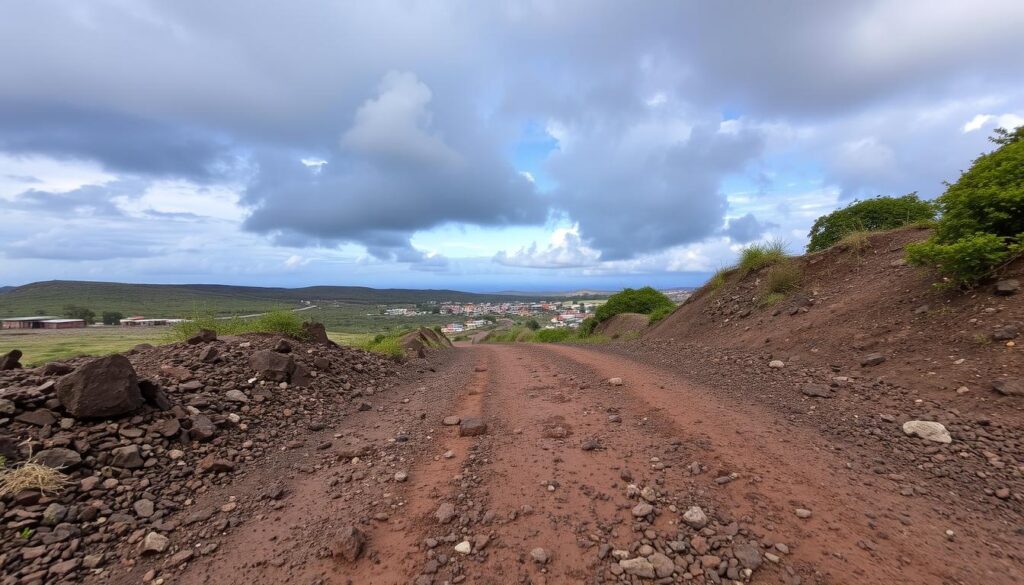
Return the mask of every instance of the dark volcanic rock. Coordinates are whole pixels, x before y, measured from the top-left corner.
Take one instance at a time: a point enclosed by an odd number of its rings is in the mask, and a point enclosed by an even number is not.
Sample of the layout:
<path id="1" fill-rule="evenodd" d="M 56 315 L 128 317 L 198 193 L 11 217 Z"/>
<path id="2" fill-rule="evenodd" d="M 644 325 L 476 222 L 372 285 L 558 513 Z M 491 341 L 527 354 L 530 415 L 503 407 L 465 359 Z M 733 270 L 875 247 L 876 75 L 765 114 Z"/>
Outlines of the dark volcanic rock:
<path id="1" fill-rule="evenodd" d="M 305 322 L 302 324 L 303 334 L 306 339 L 314 343 L 335 346 L 336 344 L 329 339 L 324 326 L 322 323 L 314 322 Z"/>
<path id="2" fill-rule="evenodd" d="M 821 384 L 807 383 L 801 389 L 802 394 L 811 397 L 829 398 L 833 395 L 829 390 L 829 388 Z"/>
<path id="3" fill-rule="evenodd" d="M 83 418 L 115 417 L 138 409 L 144 403 L 135 371 L 128 359 L 122 355 L 116 354 L 103 358 L 97 359 L 87 363 L 61 379 L 57 385 L 57 395 L 60 402 L 71 416 Z"/>
<path id="4" fill-rule="evenodd" d="M 75 451 L 64 448 L 51 448 L 39 452 L 34 456 L 37 462 L 52 468 L 72 469 L 81 464 L 82 460 L 81 455 Z"/>
<path id="5" fill-rule="evenodd" d="M 192 345 L 196 345 L 204 343 L 209 343 L 217 340 L 217 335 L 214 331 L 206 329 L 202 329 L 187 339 L 186 343 Z"/>
<path id="6" fill-rule="evenodd" d="M 139 381 L 139 388 L 145 402 L 162 411 L 168 410 L 174 405 L 167 395 L 157 383 L 145 379 Z"/>
<path id="7" fill-rule="evenodd" d="M 16 349 L 12 349 L 1 357 L 0 358 L 0 371 L 6 370 L 21 369 L 20 359 L 23 355 L 21 351 Z"/>
<path id="8" fill-rule="evenodd" d="M 282 354 L 269 350 L 262 350 L 256 352 L 251 355 L 249 361 L 250 367 L 266 379 L 279 382 L 286 382 L 290 380 L 291 375 L 295 370 L 295 363 L 293 358 L 289 355 Z"/>
<path id="9" fill-rule="evenodd" d="M 1000 394 L 1008 396 L 1024 396 L 1024 381 L 1011 379 L 1000 379 L 992 382 L 993 389 Z"/>
<path id="10" fill-rule="evenodd" d="M 40 370 L 43 375 L 52 376 L 62 376 L 72 372 L 74 368 L 67 364 L 59 362 L 51 362 L 44 365 Z"/>
<path id="11" fill-rule="evenodd" d="M 463 418 L 459 424 L 459 435 L 464 437 L 484 435 L 487 430 L 487 424 L 482 419 L 471 417 L 469 418 Z"/>

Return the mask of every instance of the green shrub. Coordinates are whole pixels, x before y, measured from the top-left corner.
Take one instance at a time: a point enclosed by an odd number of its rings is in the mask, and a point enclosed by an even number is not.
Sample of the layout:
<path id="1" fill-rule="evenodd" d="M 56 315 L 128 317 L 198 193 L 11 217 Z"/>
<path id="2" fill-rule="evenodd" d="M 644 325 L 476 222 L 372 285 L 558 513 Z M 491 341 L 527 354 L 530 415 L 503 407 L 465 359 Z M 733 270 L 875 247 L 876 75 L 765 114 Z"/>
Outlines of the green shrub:
<path id="1" fill-rule="evenodd" d="M 565 341 L 575 336 L 575 331 L 567 328 L 561 328 L 559 329 L 542 329 L 535 332 L 534 337 L 534 341 L 545 343 L 555 343 Z"/>
<path id="2" fill-rule="evenodd" d="M 404 359 L 405 355 L 405 351 L 401 345 L 400 339 L 404 333 L 393 333 L 389 334 L 379 334 L 367 341 L 356 346 L 367 351 L 385 355 L 397 359 Z"/>
<path id="3" fill-rule="evenodd" d="M 765 279 L 765 289 L 770 294 L 774 293 L 783 294 L 789 293 L 799 287 L 801 278 L 801 270 L 799 265 L 795 262 L 791 260 L 785 260 L 774 265 L 768 270 Z"/>
<path id="4" fill-rule="evenodd" d="M 122 313 L 115 311 L 104 311 L 101 318 L 104 325 L 118 325 L 124 317 Z"/>
<path id="5" fill-rule="evenodd" d="M 927 241 L 907 246 L 907 257 L 911 263 L 919 265 L 930 265 L 949 278 L 954 285 L 969 286 L 978 282 L 989 276 L 994 268 L 1024 252 L 1024 245 L 1018 237 L 1016 242 L 1008 244 L 1006 239 L 993 234 L 978 233 L 970 236 L 962 237 L 949 244 L 943 244 L 931 239 Z"/>
<path id="6" fill-rule="evenodd" d="M 539 323 L 536 319 L 529 319 L 524 325 L 531 330 L 535 331 L 540 329 L 541 327 Z"/>
<path id="7" fill-rule="evenodd" d="M 596 309 L 595 316 L 598 321 L 604 321 L 618 314 L 625 313 L 633 313 L 650 314 L 660 308 L 666 307 L 674 309 L 675 305 L 668 297 L 652 287 L 648 286 L 638 289 L 627 288 L 620 292 L 613 295 L 603 304 Z"/>
<path id="8" fill-rule="evenodd" d="M 1024 126 L 1011 132 L 999 128 L 991 140 L 999 146 L 993 151 L 977 158 L 969 169 L 937 199 L 941 215 L 932 237 L 927 241 L 907 246 L 908 260 L 914 264 L 933 266 L 953 284 L 970 286 L 990 276 L 1001 266 L 1024 253 Z"/>
<path id="9" fill-rule="evenodd" d="M 738 267 L 742 274 L 747 274 L 751 272 L 773 264 L 786 258 L 786 250 L 784 242 L 777 240 L 773 240 L 765 243 L 757 243 L 746 246 L 740 253 L 740 257 Z"/>
<path id="10" fill-rule="evenodd" d="M 757 300 L 758 306 L 763 307 L 774 305 L 786 298 L 785 294 L 776 292 L 772 292 L 760 296 Z"/>
<path id="11" fill-rule="evenodd" d="M 170 336 L 172 341 L 182 341 L 194 335 L 201 329 L 207 329 L 215 331 L 219 335 L 238 335 L 248 333 L 264 333 L 285 335 L 301 339 L 305 336 L 302 317 L 290 310 L 276 310 L 254 317 L 244 318 L 236 317 L 225 319 L 219 319 L 209 314 L 197 314 L 185 321 L 173 325 L 170 329 Z"/>
<path id="12" fill-rule="evenodd" d="M 915 192 L 900 197 L 880 196 L 862 201 L 856 201 L 845 207 L 818 218 L 813 225 L 809 234 L 810 239 L 806 252 L 813 252 L 823 250 L 837 243 L 850 233 L 861 232 L 881 231 L 934 220 L 937 212 L 936 203 L 920 200 Z"/>
<path id="13" fill-rule="evenodd" d="M 672 308 L 666 307 L 662 307 L 657 309 L 650 314 L 649 320 L 649 324 L 653 324 L 659 322 L 672 313 L 675 309 L 673 306 Z"/>
<path id="14" fill-rule="evenodd" d="M 88 324 L 94 324 L 96 316 L 94 311 L 85 307 L 70 304 L 63 307 L 63 314 L 66 318 L 73 319 L 82 319 Z"/>
<path id="15" fill-rule="evenodd" d="M 583 320 L 577 330 L 580 337 L 587 337 L 592 335 L 598 324 L 596 317 L 588 317 Z"/>

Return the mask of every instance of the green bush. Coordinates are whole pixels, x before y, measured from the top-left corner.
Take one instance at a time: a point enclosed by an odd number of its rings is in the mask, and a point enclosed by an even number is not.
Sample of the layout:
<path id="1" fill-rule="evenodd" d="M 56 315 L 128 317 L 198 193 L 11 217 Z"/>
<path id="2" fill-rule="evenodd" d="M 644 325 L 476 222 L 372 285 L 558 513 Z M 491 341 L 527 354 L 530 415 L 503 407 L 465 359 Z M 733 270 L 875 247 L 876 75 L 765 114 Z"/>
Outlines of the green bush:
<path id="1" fill-rule="evenodd" d="M 810 240 L 806 252 L 814 252 L 826 249 L 837 243 L 852 232 L 879 231 L 935 220 L 937 210 L 936 203 L 920 200 L 915 192 L 900 197 L 880 196 L 862 201 L 856 201 L 845 207 L 818 218 L 813 225 L 809 234 Z"/>
<path id="2" fill-rule="evenodd" d="M 575 331 L 567 328 L 561 328 L 559 329 L 543 329 L 536 331 L 534 337 L 535 341 L 545 343 L 555 343 L 565 341 L 575 336 Z"/>
<path id="3" fill-rule="evenodd" d="M 675 308 L 675 304 L 666 296 L 652 287 L 648 286 L 638 289 L 627 288 L 620 292 L 613 295 L 603 304 L 596 309 L 595 316 L 598 321 L 604 321 L 615 315 L 623 313 L 633 313 L 650 314 L 660 308 Z"/>
<path id="4" fill-rule="evenodd" d="M 525 326 L 531 330 L 535 331 L 540 329 L 540 323 L 535 319 L 530 319 L 526 321 Z"/>
<path id="5" fill-rule="evenodd" d="M 771 265 L 782 260 L 787 257 L 785 245 L 781 240 L 773 240 L 765 243 L 757 243 L 746 246 L 741 252 L 738 267 L 743 275 L 747 274 L 752 271 Z"/>
<path id="6" fill-rule="evenodd" d="M 592 335 L 598 324 L 596 317 L 586 317 L 581 323 L 577 330 L 580 337 L 587 337 Z"/>
<path id="7" fill-rule="evenodd" d="M 672 313 L 675 309 L 673 306 L 672 308 L 666 307 L 660 307 L 651 313 L 649 319 L 649 324 L 653 324 L 659 322 Z"/>
<path id="8" fill-rule="evenodd" d="M 389 334 L 379 334 L 367 341 L 356 346 L 367 351 L 385 355 L 397 359 L 404 359 L 405 352 L 401 345 L 400 339 L 404 333 L 393 333 Z"/>
<path id="9" fill-rule="evenodd" d="M 182 341 L 194 335 L 201 329 L 208 329 L 214 331 L 219 335 L 238 335 L 248 333 L 264 333 L 285 335 L 300 339 L 306 337 L 302 326 L 303 321 L 299 315 L 289 310 L 276 310 L 255 317 L 245 318 L 235 317 L 227 319 L 219 319 L 209 314 L 197 314 L 185 321 L 173 325 L 170 330 L 171 341 Z"/>
<path id="10" fill-rule="evenodd" d="M 931 240 L 907 246 L 908 259 L 912 264 L 933 266 L 941 273 L 949 277 L 954 285 L 969 286 L 978 282 L 989 276 L 994 268 L 1024 252 L 1024 245 L 1018 237 L 1016 242 L 1008 244 L 1006 239 L 993 234 L 979 233 L 962 237 L 951 243 L 944 244 Z"/>
<path id="11" fill-rule="evenodd" d="M 999 146 L 993 151 L 977 158 L 969 169 L 937 199 L 941 215 L 932 237 L 927 241 L 907 246 L 908 260 L 914 264 L 933 266 L 953 284 L 970 286 L 990 276 L 1003 265 L 1024 253 L 1024 126 L 1011 132 L 999 128 L 991 140 Z"/>

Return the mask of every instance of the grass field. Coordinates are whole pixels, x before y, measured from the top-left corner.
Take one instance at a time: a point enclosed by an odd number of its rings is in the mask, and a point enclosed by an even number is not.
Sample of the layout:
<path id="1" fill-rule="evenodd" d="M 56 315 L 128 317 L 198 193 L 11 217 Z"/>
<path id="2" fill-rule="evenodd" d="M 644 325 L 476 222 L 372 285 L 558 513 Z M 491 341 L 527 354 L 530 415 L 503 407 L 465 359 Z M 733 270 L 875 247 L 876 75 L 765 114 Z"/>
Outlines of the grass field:
<path id="1" fill-rule="evenodd" d="M 16 348 L 23 352 L 22 364 L 26 366 L 36 366 L 51 361 L 86 355 L 102 356 L 130 349 L 140 343 L 160 344 L 167 342 L 168 328 L 89 327 L 82 329 L 54 330 L 0 330 L 0 355 Z"/>
<path id="2" fill-rule="evenodd" d="M 61 315 L 65 305 L 72 304 L 90 309 L 99 315 L 104 311 L 116 311 L 128 315 L 138 314 L 150 317 L 186 317 L 198 312 L 220 315 L 237 315 L 301 307 L 305 301 L 324 306 L 339 306 L 342 310 L 340 315 L 352 315 L 356 306 L 364 313 L 380 305 L 401 305 L 441 301 L 472 302 L 520 300 L 524 297 L 470 293 L 450 290 L 372 289 L 363 287 L 319 286 L 293 289 L 215 285 L 159 285 L 69 281 L 49 281 L 29 284 L 0 294 L 0 317 L 39 315 Z"/>

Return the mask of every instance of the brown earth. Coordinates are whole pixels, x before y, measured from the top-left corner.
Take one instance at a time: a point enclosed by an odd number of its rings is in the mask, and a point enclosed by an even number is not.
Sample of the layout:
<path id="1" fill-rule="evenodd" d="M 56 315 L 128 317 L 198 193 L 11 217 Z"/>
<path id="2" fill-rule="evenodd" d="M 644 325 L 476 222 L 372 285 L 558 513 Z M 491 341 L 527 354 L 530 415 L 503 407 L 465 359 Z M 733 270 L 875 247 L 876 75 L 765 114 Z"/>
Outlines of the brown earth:
<path id="1" fill-rule="evenodd" d="M 352 414 L 305 440 L 306 446 L 258 462 L 234 483 L 211 487 L 184 514 L 207 508 L 229 521 L 213 530 L 171 532 L 172 550 L 149 559 L 131 556 L 87 580 L 98 583 L 138 583 L 147 570 L 174 583 L 593 583 L 649 580 L 615 576 L 621 566 L 612 556 L 664 555 L 674 572 L 665 582 L 746 580 L 741 568 L 757 567 L 750 580 L 756 583 L 1018 583 L 1024 576 L 1020 547 L 1020 500 L 1002 500 L 971 492 L 971 468 L 961 468 L 964 450 L 975 460 L 975 441 L 956 431 L 952 446 L 936 446 L 902 435 L 896 423 L 879 422 L 873 401 L 857 401 L 867 426 L 882 428 L 884 437 L 876 441 L 833 433 L 830 417 L 794 414 L 825 403 L 805 402 L 788 413 L 767 405 L 783 400 L 772 390 L 740 383 L 709 386 L 682 369 L 635 359 L 626 347 L 601 348 L 525 345 L 468 345 L 438 356 L 431 369 L 423 367 L 404 383 L 373 399 L 374 409 Z M 353 525 L 366 534 L 365 550 L 354 563 L 330 554 L 340 531 Z M 484 435 L 463 438 L 443 417 L 482 417 L 489 427 Z M 951 484 L 931 488 L 936 457 L 944 454 Z M 698 505 L 710 519 L 701 531 L 686 525 L 682 514 Z M 640 490 L 650 499 L 651 512 L 638 519 L 632 512 L 643 499 Z M 196 551 L 187 563 L 175 563 L 175 551 Z M 452 504 L 448 523 L 435 515 L 443 504 Z M 1003 454 L 1011 466 L 1019 464 L 1020 451 Z M 540 548 L 547 563 L 536 563 L 530 553 Z M 470 554 L 455 552 L 461 541 L 470 541 Z M 284 494 L 278 499 L 265 495 L 272 484 Z M 892 454 L 906 451 L 917 459 L 909 462 Z M 216 511 L 232 501 L 238 506 L 228 513 Z M 810 518 L 798 518 L 796 509 L 810 510 Z"/>
<path id="2" fill-rule="evenodd" d="M 635 313 L 621 313 L 603 321 L 596 326 L 594 334 L 610 337 L 614 339 L 630 334 L 640 333 L 646 329 L 650 320 L 650 315 Z"/>
<path id="3" fill-rule="evenodd" d="M 991 338 L 1022 320 L 1022 295 L 994 296 L 989 286 L 969 294 L 932 290 L 928 275 L 900 264 L 900 248 L 923 233 L 906 231 L 874 236 L 869 247 L 805 256 L 802 291 L 771 307 L 756 306 L 762 274 L 733 275 L 719 291 L 703 291 L 639 340 L 600 346 L 466 344 L 395 367 L 350 350 L 298 346 L 291 353 L 320 375 L 293 393 L 266 392 L 266 406 L 246 413 L 250 429 L 229 422 L 234 408 L 220 400 L 225 382 L 250 391 L 243 365 L 225 375 L 216 367 L 195 365 L 198 348 L 156 349 L 131 357 L 141 375 L 163 379 L 171 397 L 213 412 L 219 435 L 210 443 L 181 444 L 188 466 L 124 472 L 97 455 L 88 473 L 121 480 L 108 491 L 71 492 L 63 502 L 97 507 L 102 514 L 73 530 L 45 525 L 45 502 L 3 501 L 5 549 L 0 554 L 2 585 L 84 580 L 89 583 L 613 583 L 1011 584 L 1024 582 L 1024 455 L 1022 397 L 996 393 L 992 380 L 1018 381 L 1022 371 L 1015 343 Z M 938 421 L 949 431 L 951 443 L 937 443 L 903 433 L 902 424 L 912 420 Z M 164 376 L 179 373 L 160 365 L 183 365 L 206 384 L 203 403 Z M 226 457 L 236 468 L 211 478 L 192 469 L 207 452 Z M 156 517 L 138 517 L 129 507 L 149 490 L 159 492 Z M 151 531 L 170 538 L 165 552 L 141 556 L 139 542 Z M 243 363 L 248 352 L 272 345 L 271 340 L 253 348 L 226 341 L 227 364 Z M 69 432 L 44 426 L 37 439 L 46 447 Z M 96 569 L 73 564 L 95 549 L 104 554 Z M 124 421 L 93 425 L 90 433 L 117 435 Z M 39 530 L 27 544 L 12 540 L 23 526 Z M 887 358 L 875 366 L 860 365 L 872 351 Z M 25 559 L 41 550 L 46 562 Z M 43 373 L 20 374 L 26 384 Z M 34 408 L 22 400 L 13 412 Z M 345 376 L 351 389 L 335 389 Z"/>

